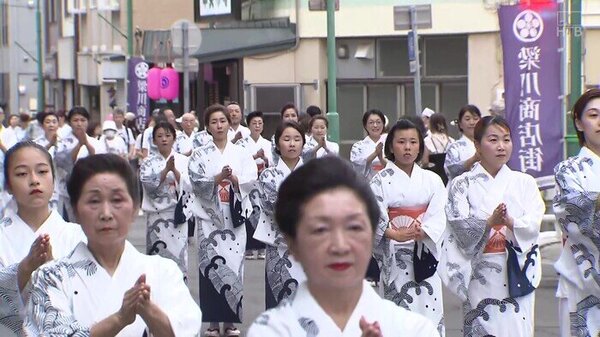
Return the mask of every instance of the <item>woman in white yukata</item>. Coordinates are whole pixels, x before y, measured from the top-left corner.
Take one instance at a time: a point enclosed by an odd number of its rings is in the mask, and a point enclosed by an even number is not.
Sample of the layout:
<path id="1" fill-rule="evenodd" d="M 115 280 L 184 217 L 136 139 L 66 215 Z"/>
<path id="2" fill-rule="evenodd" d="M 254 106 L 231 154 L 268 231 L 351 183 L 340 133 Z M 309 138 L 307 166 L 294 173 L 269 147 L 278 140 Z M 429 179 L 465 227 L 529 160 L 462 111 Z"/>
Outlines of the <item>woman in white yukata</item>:
<path id="1" fill-rule="evenodd" d="M 252 111 L 246 118 L 246 122 L 249 127 L 250 135 L 237 141 L 235 144 L 245 149 L 253 158 L 257 166 L 258 174 L 262 172 L 268 167 L 273 165 L 271 153 L 271 143 L 261 136 L 264 128 L 263 112 L 259 111 Z M 251 216 L 247 218 L 245 223 L 247 235 L 246 250 L 246 259 L 252 259 L 256 258 L 265 259 L 265 244 L 253 237 L 258 223 L 261 212 L 260 205 L 261 200 L 260 189 L 256 188 L 251 194 L 250 199 L 253 209 Z"/>
<path id="2" fill-rule="evenodd" d="M 349 163 L 338 157 L 328 156 L 310 161 L 290 174 L 280 187 L 275 208 L 276 221 L 288 244 L 290 250 L 306 273 L 307 280 L 301 284 L 295 295 L 284 301 L 277 307 L 269 310 L 258 317 L 249 329 L 247 337 L 342 337 L 380 337 L 384 336 L 429 337 L 439 336 L 433 323 L 421 315 L 406 310 L 389 301 L 381 298 L 363 279 L 370 259 L 374 233 L 379 216 L 379 208 L 372 192 L 362 176 L 356 173 Z"/>
<path id="3" fill-rule="evenodd" d="M 590 89 L 579 98 L 572 110 L 573 121 L 582 148 L 577 156 L 565 160 L 555 168 L 556 186 L 557 192 L 553 205 L 555 213 L 564 233 L 564 246 L 560 257 L 555 266 L 559 276 L 558 290 L 561 337 L 577 336 L 597 336 L 600 332 L 600 280 L 599 276 L 600 250 L 600 185 L 600 89 Z"/>
<path id="4" fill-rule="evenodd" d="M 66 188 L 67 182 L 74 165 L 77 160 L 88 156 L 101 153 L 97 150 L 99 146 L 98 140 L 90 136 L 86 133 L 90 116 L 86 108 L 82 107 L 73 107 L 68 113 L 68 121 L 71 129 L 57 142 L 55 154 L 54 158 L 57 171 L 57 177 L 59 190 L 58 191 L 59 198 L 58 203 L 58 210 L 66 221 L 70 221 L 74 220 L 74 215 Z"/>
<path id="5" fill-rule="evenodd" d="M 150 155 L 144 161 L 140 169 L 140 178 L 143 189 L 142 209 L 146 218 L 146 253 L 150 255 L 156 254 L 175 261 L 187 280 L 188 260 L 188 244 L 187 239 L 188 233 L 186 217 L 183 212 L 183 200 L 188 199 L 184 194 L 189 193 L 188 164 L 188 157 L 178 153 L 172 148 L 175 141 L 175 130 L 171 124 L 165 121 L 161 121 L 154 126 L 152 138 L 159 151 Z"/>
<path id="6" fill-rule="evenodd" d="M 80 241 L 86 239 L 79 225 L 65 222 L 57 211 L 49 209 L 49 203 L 54 187 L 54 170 L 51 156 L 45 148 L 31 141 L 24 141 L 11 148 L 6 154 L 6 165 L 4 172 L 7 189 L 13 198 L 11 206 L 6 212 L 5 216 L 0 222 L 0 299 L 0 323 L 17 335 L 21 335 L 24 316 L 23 301 L 27 301 L 29 289 L 25 287 L 31 278 L 31 274 L 40 266 L 50 260 L 68 255 Z"/>
<path id="7" fill-rule="evenodd" d="M 299 115 L 298 110 L 293 103 L 287 103 L 281 108 L 280 112 L 281 118 L 281 122 L 291 121 L 299 123 Z M 277 144 L 276 145 L 274 134 L 271 139 L 271 156 L 273 160 L 273 165 L 277 165 L 279 160 L 279 156 L 276 152 Z M 305 143 L 307 141 L 305 138 Z"/>
<path id="8" fill-rule="evenodd" d="M 33 274 L 31 295 L 27 307 L 27 315 L 24 327 L 28 336 L 107 336 L 130 337 L 156 336 L 167 337 L 196 337 L 201 327 L 201 313 L 184 282 L 182 274 L 174 261 L 158 256 L 151 256 L 140 253 L 127 240 L 128 232 L 136 217 L 139 205 L 136 178 L 128 162 L 115 154 L 100 154 L 79 160 L 74 167 L 67 187 L 75 214 L 87 238 L 87 244 L 79 243 L 72 253 L 64 258 L 44 265 Z"/>
<path id="9" fill-rule="evenodd" d="M 374 255 L 380 266 L 385 298 L 408 310 L 419 313 L 429 318 L 437 327 L 440 335 L 444 336 L 442 283 L 437 271 L 441 241 L 446 224 L 444 209 L 447 197 L 446 189 L 440 177 L 432 172 L 421 168 L 418 163 L 424 150 L 423 136 L 420 129 L 412 122 L 406 119 L 401 119 L 391 129 L 386 140 L 384 150 L 389 163 L 370 182 L 380 209 L 380 215 L 375 233 Z"/>
<path id="10" fill-rule="evenodd" d="M 339 146 L 337 143 L 327 140 L 328 119 L 322 115 L 317 115 L 312 118 L 309 123 L 309 128 L 311 131 L 311 137 L 307 140 L 306 145 L 311 158 L 319 158 L 328 155 L 339 155 Z"/>
<path id="11" fill-rule="evenodd" d="M 451 144 L 447 147 L 444 167 L 449 181 L 465 172 L 470 170 L 479 159 L 475 150 L 474 139 L 474 130 L 475 126 L 481 117 L 481 113 L 477 107 L 473 105 L 466 105 L 459 110 L 458 121 L 458 125 L 459 129 L 463 134 L 461 138 Z"/>
<path id="12" fill-rule="evenodd" d="M 507 122 L 500 116 L 486 116 L 480 120 L 475 128 L 474 137 L 477 154 L 480 160 L 471 170 L 454 179 L 449 186 L 449 195 L 446 210 L 448 222 L 448 236 L 444 241 L 442 255 L 445 259 L 440 265 L 446 286 L 463 301 L 463 329 L 465 337 L 499 336 L 528 337 L 534 336 L 534 308 L 535 290 L 542 276 L 540 251 L 537 242 L 545 206 L 534 178 L 524 173 L 512 170 L 506 165 L 512 153 L 511 131 Z"/>
<path id="13" fill-rule="evenodd" d="M 220 335 L 219 323 L 223 322 L 225 336 L 240 336 L 240 331 L 233 325 L 242 321 L 243 278 L 246 237 L 245 220 L 254 211 L 248 196 L 256 187 L 257 167 L 251 155 L 244 149 L 228 141 L 227 134 L 230 122 L 230 117 L 226 107 L 219 105 L 212 105 L 205 110 L 204 122 L 213 140 L 205 146 L 194 150 L 189 161 L 189 174 L 195 197 L 185 207 L 194 214 L 197 227 L 199 255 L 199 291 L 204 322 L 211 322 L 204 335 L 208 337 Z"/>
<path id="14" fill-rule="evenodd" d="M 304 145 L 304 134 L 299 124 L 294 122 L 285 122 L 276 129 L 275 138 L 277 145 L 277 154 L 281 156 L 277 166 L 265 169 L 259 177 L 259 185 L 262 192 L 261 205 L 261 214 L 254 237 L 266 244 L 265 279 L 265 307 L 269 309 L 275 307 L 283 300 L 292 296 L 298 288 L 299 284 L 305 280 L 305 275 L 300 265 L 291 255 L 286 242 L 275 220 L 275 205 L 277 201 L 277 193 L 282 182 L 296 169 L 302 165 L 301 153 Z"/>
<path id="15" fill-rule="evenodd" d="M 387 163 L 383 149 L 387 134 L 384 133 L 385 127 L 385 115 L 379 110 L 373 109 L 367 111 L 363 114 L 362 123 L 367 135 L 364 139 L 353 144 L 350 155 L 350 159 L 356 171 L 364 176 L 369 182 L 375 174 L 383 169 Z"/>
<path id="16" fill-rule="evenodd" d="M 56 146 L 59 140 L 58 131 L 59 124 L 58 123 L 58 116 L 53 112 L 46 112 L 38 116 L 45 134 L 33 140 L 36 143 L 44 147 L 50 154 L 53 159 L 56 151 Z M 53 194 L 50 200 L 50 207 L 55 210 L 58 206 L 58 202 L 59 196 L 58 191 L 60 188 L 58 184 L 58 179 L 54 179 L 55 185 Z"/>

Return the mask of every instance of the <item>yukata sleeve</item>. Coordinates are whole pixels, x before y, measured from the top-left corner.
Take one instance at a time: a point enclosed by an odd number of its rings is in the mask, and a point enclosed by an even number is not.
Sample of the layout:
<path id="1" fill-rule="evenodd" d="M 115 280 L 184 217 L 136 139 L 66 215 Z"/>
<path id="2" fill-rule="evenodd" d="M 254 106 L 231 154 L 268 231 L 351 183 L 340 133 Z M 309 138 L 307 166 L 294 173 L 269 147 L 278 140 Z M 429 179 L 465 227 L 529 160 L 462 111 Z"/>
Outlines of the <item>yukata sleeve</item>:
<path id="1" fill-rule="evenodd" d="M 465 162 L 464 160 L 460 161 L 459 143 L 455 142 L 450 145 L 447 150 L 444 166 L 446 173 L 448 176 L 449 180 L 451 180 L 465 172 L 464 164 Z"/>
<path id="2" fill-rule="evenodd" d="M 545 205 L 540 193 L 536 182 L 534 178 L 530 176 L 525 176 L 521 191 L 514 191 L 521 194 L 524 202 L 524 211 L 522 215 L 514 218 L 513 230 L 512 231 L 519 247 L 524 251 L 528 250 L 537 244 L 541 224 L 545 209 Z M 508 211 L 510 214 L 510 209 Z"/>
<path id="3" fill-rule="evenodd" d="M 449 188 L 446 210 L 447 223 L 454 239 L 463 254 L 470 258 L 475 257 L 484 247 L 489 231 L 487 227 L 486 219 L 480 219 L 475 217 L 470 214 L 470 202 L 467 195 L 469 184 L 469 180 L 467 176 L 462 176 L 453 180 Z"/>
<path id="4" fill-rule="evenodd" d="M 18 263 L 4 267 L 0 261 L 0 324 L 7 327 L 17 335 L 22 329 L 22 317 L 19 316 L 23 309 L 23 304 L 18 286 L 17 278 L 18 268 Z"/>
<path id="5" fill-rule="evenodd" d="M 291 309 L 284 305 L 280 307 L 266 311 L 257 317 L 248 330 L 247 337 L 289 337 L 296 336 L 290 324 L 297 318 L 290 313 L 289 317 L 283 313 Z"/>
<path id="6" fill-rule="evenodd" d="M 217 191 L 218 191 L 214 177 L 206 174 L 206 164 L 203 158 L 210 154 L 206 154 L 206 148 L 195 149 L 189 160 L 188 169 L 189 179 L 195 196 L 195 200 L 200 204 L 195 205 L 203 210 L 202 211 L 198 210 L 197 213 L 208 216 L 219 228 L 223 228 L 224 224 L 224 220 L 221 213 Z M 204 211 L 208 212 L 205 215 Z"/>
<path id="7" fill-rule="evenodd" d="M 446 221 L 445 206 L 448 199 L 447 191 L 441 179 L 436 175 L 432 175 L 435 180 L 433 187 L 434 192 L 430 201 L 423 219 L 422 228 L 425 232 L 427 234 L 423 242 L 432 253 L 439 259 L 438 246 L 441 242 L 446 226 Z"/>
<path id="8" fill-rule="evenodd" d="M 54 158 L 54 162 L 57 168 L 63 169 L 65 171 L 71 173 L 74 166 L 74 163 L 71 156 L 71 151 L 73 151 L 73 148 L 69 149 L 69 148 L 65 143 L 57 145 L 55 154 Z"/>
<path id="9" fill-rule="evenodd" d="M 174 335 L 178 337 L 197 337 L 201 329 L 202 319 L 202 312 L 192 297 L 186 284 L 185 284 L 183 275 L 178 266 L 172 260 L 162 259 L 160 267 L 161 288 L 156 300 L 159 307 L 167 316 L 171 325 Z"/>
<path id="10" fill-rule="evenodd" d="M 368 171 L 366 165 L 367 161 L 367 157 L 366 157 L 363 149 L 360 142 L 356 142 L 358 143 L 353 144 L 350 155 L 350 160 L 355 171 L 359 174 L 366 177 L 368 175 Z"/>
<path id="11" fill-rule="evenodd" d="M 160 180 L 160 170 L 157 169 L 158 161 L 151 157 L 144 161 L 140 168 L 140 180 L 144 189 L 150 194 L 156 193 L 159 189 L 161 183 Z"/>
<path id="12" fill-rule="evenodd" d="M 275 203 L 277 199 L 277 191 L 275 179 L 276 174 L 273 168 L 268 168 L 261 173 L 258 181 L 258 185 L 261 196 L 260 201 L 260 214 L 256 230 L 254 234 L 254 238 L 267 244 L 274 246 L 276 246 L 279 237 L 276 223 L 275 222 L 274 215 Z"/>
<path id="13" fill-rule="evenodd" d="M 31 295 L 27 305 L 27 314 L 24 325 L 25 332 L 27 336 L 79 337 L 86 337 L 90 336 L 90 327 L 82 324 L 75 319 L 70 304 L 70 300 L 67 294 L 72 293 L 65 289 L 65 283 L 68 277 L 69 277 L 65 271 L 61 270 L 60 265 L 56 264 L 40 269 L 33 274 Z"/>

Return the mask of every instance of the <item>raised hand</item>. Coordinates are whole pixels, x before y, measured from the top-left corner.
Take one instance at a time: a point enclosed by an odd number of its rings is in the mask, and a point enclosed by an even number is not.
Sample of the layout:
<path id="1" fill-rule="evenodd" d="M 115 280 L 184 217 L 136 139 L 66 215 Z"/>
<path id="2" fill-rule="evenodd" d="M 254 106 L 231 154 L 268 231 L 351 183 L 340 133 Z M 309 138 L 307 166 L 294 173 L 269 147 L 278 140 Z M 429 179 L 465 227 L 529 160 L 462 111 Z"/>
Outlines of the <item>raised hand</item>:
<path id="1" fill-rule="evenodd" d="M 383 152 L 383 145 L 385 145 L 381 142 L 380 142 L 376 145 L 375 152 L 377 156 L 382 156 Z"/>
<path id="2" fill-rule="evenodd" d="M 264 151 L 265 150 L 261 149 L 259 150 L 258 150 L 256 154 L 257 158 L 262 158 L 263 160 L 265 156 Z"/>
<path id="3" fill-rule="evenodd" d="M 376 321 L 372 323 L 367 322 L 367 320 L 362 316 L 359 322 L 359 326 L 362 332 L 361 337 L 383 337 L 379 323 Z"/>
<path id="4" fill-rule="evenodd" d="M 117 314 L 122 324 L 125 326 L 132 324 L 135 320 L 135 318 L 138 313 L 140 306 L 142 306 L 142 302 L 146 300 L 146 297 L 149 301 L 149 287 L 148 290 L 145 281 L 145 274 L 142 274 L 137 280 L 133 287 L 126 291 L 123 297 L 122 305 Z"/>
<path id="5" fill-rule="evenodd" d="M 168 171 L 174 171 L 175 169 L 175 167 L 174 156 L 172 156 L 168 158 L 166 165 Z"/>
<path id="6" fill-rule="evenodd" d="M 38 236 L 31 246 L 28 254 L 23 261 L 28 270 L 32 272 L 48 261 L 53 259 L 51 246 L 50 242 L 50 238 L 48 234 L 44 234 L 39 236 Z"/>

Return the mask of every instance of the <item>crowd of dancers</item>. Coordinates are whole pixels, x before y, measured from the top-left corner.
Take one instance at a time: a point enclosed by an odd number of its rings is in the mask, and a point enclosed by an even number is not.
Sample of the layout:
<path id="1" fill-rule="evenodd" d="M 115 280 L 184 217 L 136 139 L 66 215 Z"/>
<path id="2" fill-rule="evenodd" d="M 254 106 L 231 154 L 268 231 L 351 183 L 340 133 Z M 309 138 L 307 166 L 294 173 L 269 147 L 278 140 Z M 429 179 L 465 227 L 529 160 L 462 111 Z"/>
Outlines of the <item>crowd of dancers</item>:
<path id="1" fill-rule="evenodd" d="M 152 114 L 147 128 L 138 132 L 131 114 L 117 109 L 102 125 L 101 134 L 88 133 L 90 115 L 84 107 L 74 107 L 65 116 L 49 111 L 37 117 L 44 134 L 18 140 L 15 132 L 4 126 L 0 133 L 4 184 L 0 230 L 0 324 L 21 336 L 240 336 L 244 297 L 243 277 L 246 258 L 265 258 L 265 310 L 250 327 L 247 336 L 445 336 L 443 285 L 463 302 L 463 336 L 534 336 L 535 291 L 542 277 L 538 240 L 545 204 L 534 178 L 506 166 L 512 153 L 512 129 L 502 116 L 483 116 L 473 104 L 461 108 L 457 122 L 462 135 L 457 141 L 449 137 L 445 117 L 426 108 L 420 117 L 408 116 L 389 122 L 381 110 L 368 110 L 361 118 L 366 137 L 352 146 L 349 161 L 339 157 L 339 145 L 327 139 L 328 119 L 313 105 L 302 116 L 293 104 L 282 106 L 280 123 L 270 139 L 263 138 L 264 115 L 257 111 L 244 115 L 236 102 L 211 106 L 202 113 L 204 129 L 198 129 L 195 113 L 185 113 L 178 119 L 170 108 Z M 555 266 L 559 276 L 558 290 L 561 336 L 596 336 L 600 329 L 600 90 L 590 89 L 573 106 L 572 119 L 582 147 L 580 153 L 556 166 L 556 194 L 552 208 L 564 233 L 562 253 Z M 127 240 L 129 228 L 142 213 L 146 230 L 146 252 L 140 254 Z M 199 299 L 193 300 L 187 285 L 189 268 L 199 268 Z M 198 267 L 188 265 L 189 236 L 197 236 Z"/>

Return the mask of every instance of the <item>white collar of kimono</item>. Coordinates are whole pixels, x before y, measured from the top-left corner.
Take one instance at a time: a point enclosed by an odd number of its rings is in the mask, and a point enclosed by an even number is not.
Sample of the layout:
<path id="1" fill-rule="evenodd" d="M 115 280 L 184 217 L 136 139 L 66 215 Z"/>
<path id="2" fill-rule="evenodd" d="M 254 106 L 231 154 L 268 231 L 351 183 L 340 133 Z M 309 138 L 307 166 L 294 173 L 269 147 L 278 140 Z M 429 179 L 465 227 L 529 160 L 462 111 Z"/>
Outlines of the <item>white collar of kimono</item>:
<path id="1" fill-rule="evenodd" d="M 325 331 L 338 331 L 342 332 L 333 320 L 322 308 L 311 294 L 305 281 L 300 285 L 292 302 L 292 307 L 294 311 L 299 317 L 306 318 L 314 321 L 317 326 L 322 326 L 326 325 L 329 327 L 322 329 Z M 381 300 L 379 296 L 365 280 L 362 284 L 362 293 L 349 319 L 347 324 L 353 324 L 359 321 L 361 316 L 365 314 L 361 309 L 368 308 L 378 305 L 377 300 Z M 353 328 L 346 325 L 344 331 Z"/>
<path id="2" fill-rule="evenodd" d="M 398 167 L 395 163 L 389 160 L 386 166 L 386 168 L 390 168 L 394 170 L 397 173 L 409 179 L 419 177 L 423 169 L 418 165 L 415 163 L 413 164 L 413 168 L 410 176 L 404 171 Z"/>
<path id="3" fill-rule="evenodd" d="M 596 162 L 600 164 L 600 156 L 593 152 L 592 150 L 585 146 L 584 146 L 580 149 L 579 156 L 580 156 L 589 158 Z"/>
<path id="4" fill-rule="evenodd" d="M 382 133 L 380 136 L 379 140 L 376 142 L 373 141 L 369 135 L 367 135 L 364 139 L 364 141 L 371 142 L 369 143 L 376 144 L 380 142 L 384 142 L 384 144 L 387 136 L 387 133 Z"/>
<path id="5" fill-rule="evenodd" d="M 276 168 L 281 171 L 285 174 L 285 176 L 289 175 L 291 172 L 291 171 L 295 170 L 300 167 L 303 163 L 302 157 L 299 157 L 299 160 L 293 170 L 290 170 L 288 166 L 285 163 L 283 159 L 280 159 L 277 164 Z"/>
<path id="6" fill-rule="evenodd" d="M 474 142 L 465 135 L 463 134 L 460 139 L 461 140 L 473 146 L 474 146 Z"/>
<path id="7" fill-rule="evenodd" d="M 6 208 L 6 212 L 5 217 L 9 218 L 13 220 L 13 225 L 23 226 L 29 229 L 33 232 L 31 228 L 17 213 L 17 208 L 16 203 L 13 198 L 9 204 L 9 205 L 13 204 L 15 207 Z M 53 209 L 48 217 L 37 230 L 34 232 L 36 235 L 45 233 L 47 227 L 54 223 L 63 223 L 64 221 L 63 219 L 57 211 Z"/>
<path id="8" fill-rule="evenodd" d="M 495 179 L 499 179 L 505 176 L 511 172 L 512 172 L 510 168 L 505 164 L 502 166 L 498 172 L 495 177 L 492 177 L 490 173 L 478 162 L 474 166 L 472 170 L 473 172 L 478 173 L 483 173 L 493 180 Z"/>
<path id="9" fill-rule="evenodd" d="M 85 242 L 80 242 L 76 247 L 69 258 L 72 262 L 84 260 L 88 259 L 95 263 L 98 267 L 99 271 L 100 270 L 106 271 L 98 262 L 93 255 Z M 113 278 L 122 268 L 128 268 L 128 266 L 131 266 L 136 262 L 131 260 L 132 253 L 138 252 L 134 246 L 127 240 L 125 240 L 124 247 L 121 257 L 120 257 L 118 265 L 113 274 Z"/>

